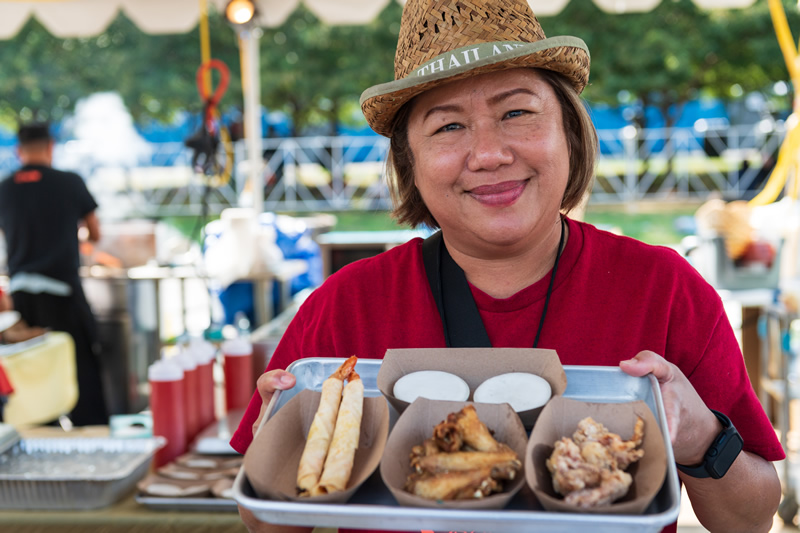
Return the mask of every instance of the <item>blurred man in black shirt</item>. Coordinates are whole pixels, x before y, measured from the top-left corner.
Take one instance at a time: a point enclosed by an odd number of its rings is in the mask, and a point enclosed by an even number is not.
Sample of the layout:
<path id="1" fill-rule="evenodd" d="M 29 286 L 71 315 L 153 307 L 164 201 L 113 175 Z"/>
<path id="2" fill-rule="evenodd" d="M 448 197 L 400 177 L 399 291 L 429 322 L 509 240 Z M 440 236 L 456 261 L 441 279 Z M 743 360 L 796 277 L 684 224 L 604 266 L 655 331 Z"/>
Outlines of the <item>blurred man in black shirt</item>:
<path id="1" fill-rule="evenodd" d="M 73 173 L 52 169 L 54 141 L 46 124 L 21 125 L 18 135 L 18 154 L 22 167 L 0 182 L 0 228 L 4 233 L 7 244 L 10 287 L 15 308 L 28 324 L 70 333 L 75 343 L 79 399 L 69 417 L 74 425 L 106 424 L 108 419 L 101 381 L 100 364 L 96 348 L 95 322 L 82 288 L 79 273 L 80 264 L 78 226 L 86 226 L 89 241 L 95 242 L 100 239 L 100 225 L 95 211 L 98 206 L 81 177 Z"/>

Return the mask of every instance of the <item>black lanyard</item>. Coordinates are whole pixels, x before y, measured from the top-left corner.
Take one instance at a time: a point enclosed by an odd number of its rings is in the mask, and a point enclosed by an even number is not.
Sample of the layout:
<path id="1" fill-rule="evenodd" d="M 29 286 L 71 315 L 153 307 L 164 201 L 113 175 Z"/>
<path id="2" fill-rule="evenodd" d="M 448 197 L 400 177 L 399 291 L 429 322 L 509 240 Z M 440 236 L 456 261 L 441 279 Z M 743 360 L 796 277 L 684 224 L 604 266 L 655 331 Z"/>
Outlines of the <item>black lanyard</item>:
<path id="1" fill-rule="evenodd" d="M 447 347 L 488 347 L 492 346 L 467 282 L 464 272 L 451 257 L 443 240 L 441 230 L 424 240 L 422 249 L 423 260 L 428 280 L 442 320 L 444 335 Z M 547 311 L 565 238 L 565 222 L 562 217 L 560 241 L 533 347 L 537 347 Z"/>

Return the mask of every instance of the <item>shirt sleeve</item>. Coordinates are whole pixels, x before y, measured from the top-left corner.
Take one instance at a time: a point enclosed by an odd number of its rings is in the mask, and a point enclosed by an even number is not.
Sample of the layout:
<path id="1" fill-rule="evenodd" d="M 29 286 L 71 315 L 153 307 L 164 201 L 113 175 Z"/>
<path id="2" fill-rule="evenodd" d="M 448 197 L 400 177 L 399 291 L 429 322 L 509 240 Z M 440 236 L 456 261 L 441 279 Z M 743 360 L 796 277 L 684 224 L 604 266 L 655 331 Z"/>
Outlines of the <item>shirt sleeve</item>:
<path id="1" fill-rule="evenodd" d="M 97 209 L 98 205 L 92 195 L 89 191 L 83 179 L 76 174 L 72 174 L 72 189 L 74 194 L 75 204 L 78 211 L 78 215 L 81 219 L 93 211 Z"/>
<path id="2" fill-rule="evenodd" d="M 781 446 L 774 429 L 752 387 L 736 337 L 724 312 L 718 320 L 702 358 L 698 362 L 696 367 L 687 376 L 708 407 L 719 411 L 727 415 L 742 436 L 745 450 L 758 455 L 769 461 L 781 460 L 785 458 L 785 453 Z"/>

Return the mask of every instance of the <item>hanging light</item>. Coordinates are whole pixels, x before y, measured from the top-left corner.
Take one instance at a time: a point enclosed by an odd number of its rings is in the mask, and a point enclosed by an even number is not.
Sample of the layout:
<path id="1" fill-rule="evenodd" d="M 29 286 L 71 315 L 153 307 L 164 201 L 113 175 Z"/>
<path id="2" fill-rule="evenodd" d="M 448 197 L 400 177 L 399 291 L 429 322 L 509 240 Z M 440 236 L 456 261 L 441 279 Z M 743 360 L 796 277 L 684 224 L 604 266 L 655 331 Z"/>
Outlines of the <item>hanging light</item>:
<path id="1" fill-rule="evenodd" d="M 256 13 L 256 8 L 253 0 L 231 0 L 227 5 L 225 11 L 225 16 L 228 22 L 236 26 L 243 26 L 249 24 L 254 20 Z"/>

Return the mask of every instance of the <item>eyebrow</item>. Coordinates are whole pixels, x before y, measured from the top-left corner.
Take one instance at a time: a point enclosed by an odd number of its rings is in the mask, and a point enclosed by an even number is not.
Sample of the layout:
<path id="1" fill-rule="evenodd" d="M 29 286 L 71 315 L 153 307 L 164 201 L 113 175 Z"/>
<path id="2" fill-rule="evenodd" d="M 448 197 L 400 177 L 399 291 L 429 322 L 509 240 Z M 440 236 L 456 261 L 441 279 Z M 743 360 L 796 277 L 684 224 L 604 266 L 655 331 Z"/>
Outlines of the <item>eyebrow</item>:
<path id="1" fill-rule="evenodd" d="M 488 99 L 490 105 L 495 105 L 509 98 L 518 94 L 525 94 L 533 96 L 538 96 L 537 93 L 525 87 L 517 88 L 502 92 Z M 445 104 L 430 108 L 423 117 L 423 122 L 431 115 L 437 112 L 457 112 L 462 110 L 462 106 L 455 104 Z"/>

